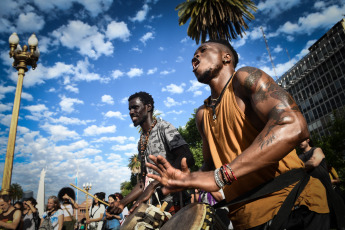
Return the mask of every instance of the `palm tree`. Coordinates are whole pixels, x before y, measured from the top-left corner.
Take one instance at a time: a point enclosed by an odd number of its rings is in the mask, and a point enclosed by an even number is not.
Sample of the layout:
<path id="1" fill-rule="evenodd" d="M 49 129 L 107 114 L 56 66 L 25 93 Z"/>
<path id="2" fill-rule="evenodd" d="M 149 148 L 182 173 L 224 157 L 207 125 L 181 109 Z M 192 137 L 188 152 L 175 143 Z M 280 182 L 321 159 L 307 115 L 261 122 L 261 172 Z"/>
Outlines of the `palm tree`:
<path id="1" fill-rule="evenodd" d="M 138 154 L 134 154 L 130 157 L 128 167 L 130 168 L 132 173 L 135 174 L 141 173 L 140 172 L 140 170 L 141 164 L 138 158 Z"/>
<path id="2" fill-rule="evenodd" d="M 11 183 L 10 190 L 10 195 L 13 203 L 18 200 L 22 198 L 23 194 L 23 190 L 21 186 L 22 185 L 20 185 L 16 183 L 12 184 Z"/>
<path id="3" fill-rule="evenodd" d="M 179 11 L 178 12 L 180 26 L 185 24 L 191 18 L 187 32 L 188 36 L 192 38 L 198 45 L 201 36 L 201 43 L 205 42 L 208 34 L 210 39 L 225 39 L 227 40 L 236 39 L 238 34 L 243 37 L 242 33 L 245 34 L 244 30 L 249 28 L 248 27 L 244 19 L 251 20 L 255 18 L 253 14 L 249 10 L 256 11 L 255 3 L 251 0 L 188 0 L 180 4 L 174 9 Z"/>

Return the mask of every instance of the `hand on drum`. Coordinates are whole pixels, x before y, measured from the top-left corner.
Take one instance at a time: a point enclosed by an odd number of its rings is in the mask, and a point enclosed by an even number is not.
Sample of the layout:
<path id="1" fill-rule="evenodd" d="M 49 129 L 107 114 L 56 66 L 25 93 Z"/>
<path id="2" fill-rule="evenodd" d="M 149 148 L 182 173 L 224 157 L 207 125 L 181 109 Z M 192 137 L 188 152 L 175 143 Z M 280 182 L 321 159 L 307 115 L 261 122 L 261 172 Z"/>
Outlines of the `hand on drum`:
<path id="1" fill-rule="evenodd" d="M 147 176 L 156 180 L 160 182 L 163 186 L 162 191 L 164 195 L 168 194 L 168 193 L 181 191 L 187 188 L 199 188 L 205 191 L 211 192 L 215 191 L 219 191 L 219 188 L 215 182 L 214 175 L 214 171 L 204 172 L 196 172 L 190 173 L 185 157 L 181 161 L 181 170 L 174 168 L 165 158 L 160 155 L 156 157 L 150 154 L 149 157 L 155 164 L 146 163 L 147 167 L 151 168 L 161 175 L 147 174 Z"/>

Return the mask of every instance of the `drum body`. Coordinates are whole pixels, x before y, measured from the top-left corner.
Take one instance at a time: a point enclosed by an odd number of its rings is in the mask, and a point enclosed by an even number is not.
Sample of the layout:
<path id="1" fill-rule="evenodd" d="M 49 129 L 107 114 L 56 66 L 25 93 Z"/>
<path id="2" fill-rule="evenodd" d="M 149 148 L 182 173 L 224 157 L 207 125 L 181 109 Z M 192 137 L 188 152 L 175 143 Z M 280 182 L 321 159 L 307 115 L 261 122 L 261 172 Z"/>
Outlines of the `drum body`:
<path id="1" fill-rule="evenodd" d="M 149 205 L 145 204 L 146 203 L 141 203 L 125 220 L 123 224 L 121 226 L 120 230 L 130 230 L 134 229 L 136 224 L 137 224 L 138 220 L 141 219 Z"/>
<path id="2" fill-rule="evenodd" d="M 212 230 L 210 229 L 219 230 L 226 230 L 227 228 L 215 213 L 215 211 L 209 204 L 201 203 L 193 203 L 186 206 L 180 210 L 169 220 L 162 226 L 161 230 L 171 230 L 175 229 L 188 230 Z"/>

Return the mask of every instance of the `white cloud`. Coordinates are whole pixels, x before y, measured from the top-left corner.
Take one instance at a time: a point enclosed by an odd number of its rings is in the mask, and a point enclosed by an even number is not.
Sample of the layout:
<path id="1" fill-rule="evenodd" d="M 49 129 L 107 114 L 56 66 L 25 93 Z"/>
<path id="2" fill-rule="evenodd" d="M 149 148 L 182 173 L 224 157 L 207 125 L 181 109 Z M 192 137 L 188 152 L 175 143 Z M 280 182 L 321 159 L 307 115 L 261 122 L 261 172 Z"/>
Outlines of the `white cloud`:
<path id="1" fill-rule="evenodd" d="M 125 120 L 125 117 L 127 117 L 127 115 L 123 115 L 120 111 L 114 111 L 116 112 L 112 111 L 108 111 L 104 116 L 108 118 L 114 118 L 112 117 L 117 118 L 118 118 L 122 120 Z"/>
<path id="2" fill-rule="evenodd" d="M 166 101 L 165 99 L 164 102 L 164 103 L 166 107 L 170 107 L 175 106 L 182 105 L 182 103 L 176 101 L 172 98 L 171 97 L 167 97 Z"/>
<path id="3" fill-rule="evenodd" d="M 165 70 L 160 72 L 161 75 L 167 75 L 175 72 L 177 70 L 174 69 L 170 69 L 172 70 Z"/>
<path id="4" fill-rule="evenodd" d="M 132 142 L 136 140 L 135 139 L 134 137 L 118 136 L 115 136 L 117 137 L 102 137 L 96 140 L 92 141 L 93 142 L 97 143 L 106 142 L 115 142 L 113 141 L 120 143 L 120 144 L 124 144 L 125 142 L 130 141 Z"/>
<path id="5" fill-rule="evenodd" d="M 65 88 L 66 90 L 71 92 L 76 93 L 78 94 L 79 92 L 79 88 L 75 87 L 72 85 L 66 85 Z"/>
<path id="6" fill-rule="evenodd" d="M 74 131 L 70 131 L 67 127 L 60 125 L 52 125 L 47 123 L 42 126 L 42 128 L 45 130 L 51 135 L 50 137 L 52 141 L 56 141 L 55 142 L 64 140 L 69 139 L 78 139 L 79 137 L 78 133 Z"/>
<path id="7" fill-rule="evenodd" d="M 183 62 L 184 60 L 184 58 L 180 56 L 178 56 L 176 60 L 177 63 Z"/>
<path id="8" fill-rule="evenodd" d="M 129 19 L 134 22 L 136 21 L 141 22 L 145 20 L 148 13 L 150 9 L 148 5 L 146 4 L 144 4 L 142 8 L 142 10 L 138 11 L 135 17 Z"/>
<path id="9" fill-rule="evenodd" d="M 107 37 L 111 40 L 116 39 L 120 39 L 123 41 L 127 41 L 129 40 L 130 32 L 125 22 L 117 22 L 113 21 L 109 24 L 108 24 L 106 33 Z"/>
<path id="10" fill-rule="evenodd" d="M 81 21 L 69 21 L 68 25 L 64 25 L 59 28 L 52 33 L 53 37 L 54 37 L 60 41 L 62 45 L 71 49 L 77 48 L 79 53 L 84 56 L 89 57 L 93 59 L 98 59 L 102 55 L 108 56 L 113 54 L 114 47 L 110 41 L 105 41 L 105 35 L 99 32 L 97 26 L 91 26 Z"/>
<path id="11" fill-rule="evenodd" d="M 172 110 L 172 111 L 167 112 L 167 114 L 174 114 L 179 115 L 183 113 L 185 111 L 181 110 L 177 111 L 176 110 Z"/>
<path id="12" fill-rule="evenodd" d="M 24 13 L 20 14 L 17 20 L 17 30 L 23 32 L 37 32 L 44 28 L 45 22 L 44 18 L 32 12 L 27 12 L 29 13 Z"/>
<path id="13" fill-rule="evenodd" d="M 56 119 L 52 118 L 49 120 L 53 123 L 60 123 L 66 125 L 85 125 L 90 122 L 93 122 L 90 120 L 81 120 L 77 118 L 73 118 L 62 116 L 60 116 L 60 117 Z"/>
<path id="14" fill-rule="evenodd" d="M 112 146 L 112 148 L 111 149 L 115 151 L 131 151 L 133 153 L 137 153 L 138 149 L 137 151 L 137 143 L 129 143 L 131 144 L 120 145 L 116 145 Z"/>
<path id="15" fill-rule="evenodd" d="M 262 14 L 267 15 L 272 18 L 273 18 L 285 11 L 290 9 L 300 4 L 301 0 L 265 0 L 267 1 L 262 1 L 257 5 L 258 9 L 258 11 L 264 13 Z"/>
<path id="16" fill-rule="evenodd" d="M 59 104 L 61 108 L 62 111 L 69 113 L 71 113 L 75 111 L 74 106 L 76 104 L 83 104 L 85 103 L 81 100 L 74 98 L 69 98 L 63 95 L 63 96 L 59 97 L 61 98 L 61 100 Z"/>
<path id="17" fill-rule="evenodd" d="M 132 50 L 137 52 L 142 53 L 142 50 L 140 48 L 136 47 L 132 47 Z"/>
<path id="18" fill-rule="evenodd" d="M 103 95 L 101 99 L 102 101 L 103 102 L 107 104 L 113 105 L 114 103 L 113 97 L 110 95 Z"/>
<path id="19" fill-rule="evenodd" d="M 2 113 L 6 111 L 11 111 L 12 110 L 12 106 L 9 104 L 4 104 L 0 103 L 0 112 Z"/>
<path id="20" fill-rule="evenodd" d="M 119 70 L 113 70 L 111 75 L 113 79 L 117 79 L 124 75 L 125 74 L 121 71 Z"/>
<path id="21" fill-rule="evenodd" d="M 129 76 L 131 78 L 141 76 L 143 74 L 143 70 L 138 68 L 131 68 L 129 72 L 127 72 L 127 76 Z"/>
<path id="22" fill-rule="evenodd" d="M 151 75 L 157 72 L 158 69 L 155 67 L 156 68 L 150 69 L 147 71 L 147 75 Z"/>
<path id="23" fill-rule="evenodd" d="M 116 131 L 116 126 L 114 125 L 105 127 L 103 126 L 99 126 L 93 125 L 84 129 L 84 135 L 87 136 L 93 136 L 102 134 L 111 133 L 115 133 Z"/>
<path id="24" fill-rule="evenodd" d="M 196 91 L 194 91 L 193 95 L 194 97 L 201 96 L 202 95 L 202 91 L 198 90 Z"/>
<path id="25" fill-rule="evenodd" d="M 155 39 L 154 38 L 153 33 L 151 32 L 147 32 L 146 34 L 142 36 L 139 40 L 145 45 L 147 44 L 145 43 L 149 40 Z"/>
<path id="26" fill-rule="evenodd" d="M 162 92 L 166 92 L 165 91 L 169 92 L 173 94 L 180 94 L 184 92 L 184 88 L 186 85 L 187 84 L 183 83 L 179 86 L 174 84 L 171 84 L 167 86 L 162 88 Z"/>
<path id="27" fill-rule="evenodd" d="M 321 1 L 317 1 L 316 3 L 315 1 L 314 8 L 319 9 L 324 8 L 326 6 L 325 2 Z"/>
<path id="28" fill-rule="evenodd" d="M 122 98 L 120 102 L 123 104 L 129 103 L 128 102 L 128 98 L 130 97 L 126 97 Z"/>
<path id="29" fill-rule="evenodd" d="M 5 99 L 5 94 L 15 92 L 16 88 L 17 87 L 11 86 L 6 86 L 0 85 L 0 99 L 1 101 L 4 97 Z"/>
<path id="30" fill-rule="evenodd" d="M 281 46 L 279 45 L 277 45 L 273 50 L 274 53 L 278 53 L 282 51 L 283 50 Z"/>
<path id="31" fill-rule="evenodd" d="M 341 7 L 333 5 L 327 8 L 323 8 L 321 12 L 312 13 L 297 19 L 299 20 L 295 23 L 288 21 L 284 25 L 280 26 L 277 32 L 285 33 L 290 35 L 295 34 L 310 34 L 316 30 L 323 28 L 329 28 L 342 17 L 342 15 L 345 10 L 345 4 Z"/>
<path id="32" fill-rule="evenodd" d="M 187 91 L 189 91 L 193 92 L 198 90 L 202 87 L 206 85 L 199 82 L 196 80 L 191 80 L 189 81 L 191 84 L 191 86 L 189 87 Z"/>

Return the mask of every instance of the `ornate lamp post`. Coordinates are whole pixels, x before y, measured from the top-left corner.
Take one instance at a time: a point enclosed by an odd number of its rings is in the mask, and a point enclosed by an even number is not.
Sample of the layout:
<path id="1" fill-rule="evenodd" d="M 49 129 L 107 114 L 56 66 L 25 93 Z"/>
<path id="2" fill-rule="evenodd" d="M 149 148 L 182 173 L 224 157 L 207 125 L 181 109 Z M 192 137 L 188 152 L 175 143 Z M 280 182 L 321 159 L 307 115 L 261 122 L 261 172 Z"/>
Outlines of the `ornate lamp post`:
<path id="1" fill-rule="evenodd" d="M 26 71 L 28 70 L 27 66 L 32 66 L 32 70 L 36 68 L 36 63 L 38 60 L 40 54 L 37 45 L 38 45 L 38 41 L 35 35 L 36 34 L 32 34 L 28 41 L 30 51 L 28 51 L 28 46 L 24 45 L 22 50 L 19 44 L 19 38 L 15 32 L 9 38 L 10 47 L 10 51 L 9 53 L 10 57 L 14 59 L 13 67 L 17 69 L 18 73 L 18 79 L 14 102 L 9 134 L 7 150 L 4 169 L 3 175 L 2 188 L 2 194 L 9 194 L 12 173 L 14 153 L 19 111 L 23 83 L 23 79 Z"/>
<path id="2" fill-rule="evenodd" d="M 89 220 L 89 214 L 88 199 L 88 194 L 86 194 L 86 211 L 85 216 L 86 220 Z M 84 182 L 83 187 L 86 192 L 89 192 L 90 189 L 91 191 L 92 185 L 91 183 L 87 183 L 85 184 Z M 83 229 L 87 230 L 87 225 L 85 222 L 85 228 Z"/>

